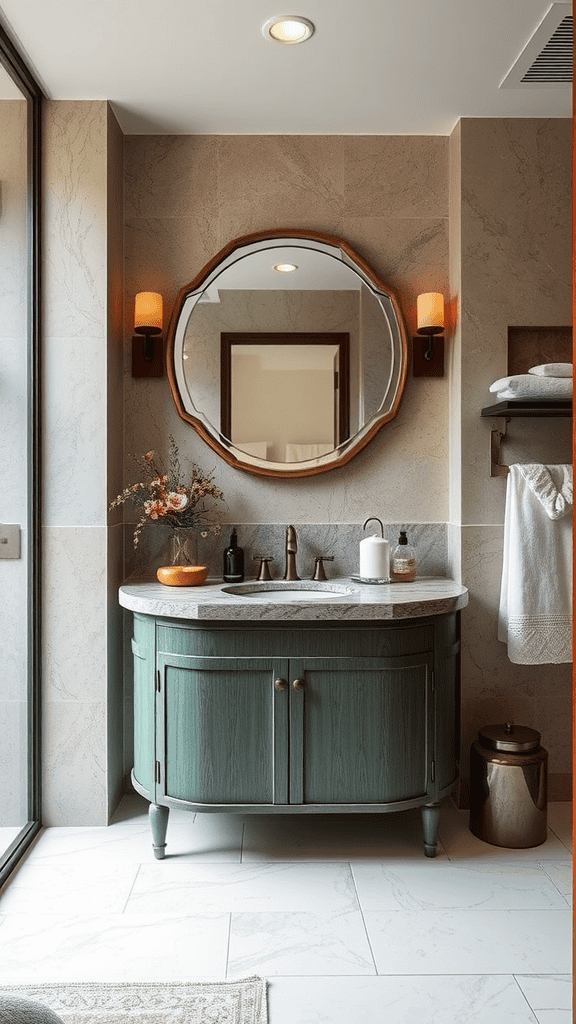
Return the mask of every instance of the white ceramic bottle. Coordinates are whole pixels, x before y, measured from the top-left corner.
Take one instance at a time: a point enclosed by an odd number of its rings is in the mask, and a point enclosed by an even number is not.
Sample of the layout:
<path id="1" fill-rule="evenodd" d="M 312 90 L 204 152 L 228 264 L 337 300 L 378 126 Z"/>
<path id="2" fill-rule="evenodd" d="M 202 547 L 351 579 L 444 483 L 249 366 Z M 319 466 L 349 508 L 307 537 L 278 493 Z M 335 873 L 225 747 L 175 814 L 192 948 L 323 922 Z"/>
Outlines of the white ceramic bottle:
<path id="1" fill-rule="evenodd" d="M 415 550 L 408 543 L 406 531 L 401 531 L 398 544 L 394 550 L 391 563 L 391 577 L 393 581 L 400 582 L 410 582 L 415 579 L 416 569 L 416 561 Z"/>

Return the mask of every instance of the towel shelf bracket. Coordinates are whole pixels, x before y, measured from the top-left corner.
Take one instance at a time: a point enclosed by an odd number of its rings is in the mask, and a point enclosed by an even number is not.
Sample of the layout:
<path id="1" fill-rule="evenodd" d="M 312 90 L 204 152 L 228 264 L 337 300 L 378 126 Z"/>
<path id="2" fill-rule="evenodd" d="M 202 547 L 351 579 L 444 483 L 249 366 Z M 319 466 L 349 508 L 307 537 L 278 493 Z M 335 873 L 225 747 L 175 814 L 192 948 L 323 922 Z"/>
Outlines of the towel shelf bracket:
<path id="1" fill-rule="evenodd" d="M 501 463 L 501 447 L 506 435 L 506 426 L 510 420 L 504 419 L 504 431 L 493 428 L 490 432 L 490 477 L 504 477 L 508 475 L 509 471 L 509 467 Z"/>
<path id="2" fill-rule="evenodd" d="M 490 477 L 506 477 L 509 471 L 509 467 L 501 463 L 501 447 L 506 435 L 506 427 L 512 418 L 522 417 L 527 418 L 572 417 L 572 402 L 566 401 L 506 401 L 481 409 L 481 417 L 498 418 L 504 421 L 504 430 L 491 429 L 490 436 Z"/>

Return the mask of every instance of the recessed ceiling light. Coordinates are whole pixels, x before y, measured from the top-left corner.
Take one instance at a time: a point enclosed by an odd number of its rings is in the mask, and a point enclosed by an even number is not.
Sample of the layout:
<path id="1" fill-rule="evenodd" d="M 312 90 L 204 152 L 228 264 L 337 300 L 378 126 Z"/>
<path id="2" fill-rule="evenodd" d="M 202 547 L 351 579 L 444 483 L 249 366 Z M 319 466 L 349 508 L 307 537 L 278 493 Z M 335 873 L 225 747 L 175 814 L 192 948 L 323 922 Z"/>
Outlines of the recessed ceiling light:
<path id="1" fill-rule="evenodd" d="M 287 264 L 281 264 L 275 265 L 273 269 L 278 272 L 283 273 L 289 273 L 297 270 L 298 269 L 297 265 L 291 264 L 285 263 Z"/>
<path id="2" fill-rule="evenodd" d="M 310 38 L 314 31 L 314 26 L 312 22 L 305 18 L 293 15 L 282 15 L 270 19 L 262 26 L 262 32 L 265 37 L 286 45 L 291 45 L 303 42 Z"/>

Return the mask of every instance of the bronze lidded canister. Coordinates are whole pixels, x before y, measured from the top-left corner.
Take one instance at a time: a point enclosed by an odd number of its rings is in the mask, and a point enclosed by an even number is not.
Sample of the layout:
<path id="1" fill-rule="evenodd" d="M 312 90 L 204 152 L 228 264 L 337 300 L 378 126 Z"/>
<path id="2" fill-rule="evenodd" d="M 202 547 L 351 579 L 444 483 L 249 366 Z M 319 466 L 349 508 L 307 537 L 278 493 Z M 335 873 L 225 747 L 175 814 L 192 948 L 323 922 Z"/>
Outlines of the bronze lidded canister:
<path id="1" fill-rule="evenodd" d="M 544 843 L 547 837 L 547 751 L 540 746 L 541 734 L 534 729 L 507 723 L 503 725 L 489 725 L 478 732 L 478 741 L 471 746 L 470 761 L 470 829 L 474 835 L 492 845 L 510 848 L 530 848 Z"/>

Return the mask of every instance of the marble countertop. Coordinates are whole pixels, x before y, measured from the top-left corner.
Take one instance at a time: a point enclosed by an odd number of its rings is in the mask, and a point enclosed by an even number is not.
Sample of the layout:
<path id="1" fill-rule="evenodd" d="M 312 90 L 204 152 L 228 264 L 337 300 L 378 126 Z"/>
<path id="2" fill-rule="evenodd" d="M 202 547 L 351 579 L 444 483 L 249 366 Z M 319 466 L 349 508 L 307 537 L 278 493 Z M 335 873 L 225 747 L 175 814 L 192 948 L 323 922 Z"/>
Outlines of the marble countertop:
<path id="1" fill-rule="evenodd" d="M 468 604 L 468 592 L 466 588 L 446 578 L 422 576 L 411 583 L 396 583 L 377 585 L 355 583 L 349 578 L 330 579 L 327 583 L 346 588 L 347 593 L 326 592 L 321 600 L 299 599 L 297 592 L 289 597 L 284 593 L 279 601 L 271 592 L 247 596 L 225 593 L 222 588 L 227 585 L 221 580 L 209 580 L 203 586 L 187 587 L 168 587 L 151 578 L 128 579 L 119 589 L 120 604 L 127 609 L 149 615 L 193 620 L 389 620 L 424 617 L 458 611 Z M 246 584 L 265 587 L 247 579 Z"/>

